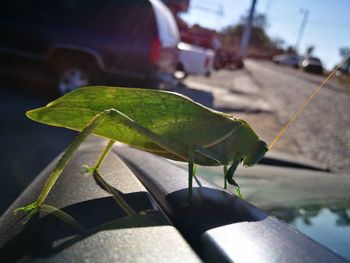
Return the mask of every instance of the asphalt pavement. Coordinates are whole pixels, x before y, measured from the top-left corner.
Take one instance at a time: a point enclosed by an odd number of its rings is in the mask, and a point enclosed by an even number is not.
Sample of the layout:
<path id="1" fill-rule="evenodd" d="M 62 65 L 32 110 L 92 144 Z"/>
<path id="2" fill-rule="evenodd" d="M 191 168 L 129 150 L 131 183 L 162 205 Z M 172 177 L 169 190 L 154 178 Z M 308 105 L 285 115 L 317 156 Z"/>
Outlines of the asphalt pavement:
<path id="1" fill-rule="evenodd" d="M 295 123 L 291 125 L 281 140 L 289 140 L 294 142 L 299 154 L 304 157 L 322 163 L 334 170 L 350 171 L 350 90 L 346 88 L 338 82 L 335 77 L 328 82 L 325 85 L 309 104 L 301 114 Z M 279 124 L 285 125 L 290 118 L 319 84 L 324 80 L 325 76 L 321 76 L 302 72 L 291 68 L 278 66 L 268 62 L 262 62 L 246 61 L 247 68 L 251 73 L 253 78 L 260 84 L 262 95 L 270 104 Z M 288 151 L 288 145 L 284 151 Z"/>
<path id="2" fill-rule="evenodd" d="M 234 71 L 223 70 L 213 74 L 211 78 L 201 77 L 190 77 L 184 82 L 188 87 L 213 93 L 213 108 L 227 112 L 231 112 L 234 116 L 247 120 L 260 136 L 269 144 L 316 87 L 324 80 L 325 76 L 312 74 L 284 66 L 274 64 L 268 61 L 245 60 L 245 69 Z M 317 162 L 333 170 L 350 171 L 350 90 L 341 85 L 336 79 L 331 79 L 306 108 L 295 123 L 290 126 L 275 145 L 272 150 L 291 154 L 307 160 Z"/>

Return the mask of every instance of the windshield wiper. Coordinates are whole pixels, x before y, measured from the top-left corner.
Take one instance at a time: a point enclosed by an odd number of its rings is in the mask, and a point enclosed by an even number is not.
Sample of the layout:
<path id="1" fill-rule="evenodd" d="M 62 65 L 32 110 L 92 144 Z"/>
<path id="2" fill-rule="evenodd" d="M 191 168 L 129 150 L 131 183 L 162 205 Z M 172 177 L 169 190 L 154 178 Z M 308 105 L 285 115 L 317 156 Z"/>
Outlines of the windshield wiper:
<path id="1" fill-rule="evenodd" d="M 265 165 L 269 165 L 294 168 L 311 170 L 329 172 L 332 170 L 328 167 L 319 163 L 313 161 L 307 160 L 302 159 L 295 156 L 279 152 L 269 152 L 264 158 L 260 160 L 259 164 Z"/>

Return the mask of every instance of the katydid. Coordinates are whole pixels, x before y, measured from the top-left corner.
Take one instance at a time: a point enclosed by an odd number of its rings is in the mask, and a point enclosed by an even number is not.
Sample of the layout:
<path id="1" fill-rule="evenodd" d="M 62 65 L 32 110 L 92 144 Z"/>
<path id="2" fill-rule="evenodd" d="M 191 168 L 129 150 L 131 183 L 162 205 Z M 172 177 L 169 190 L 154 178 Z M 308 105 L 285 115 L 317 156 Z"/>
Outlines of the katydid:
<path id="1" fill-rule="evenodd" d="M 66 150 L 49 177 L 38 199 L 30 205 L 16 209 L 33 213 L 40 207 L 66 165 L 81 143 L 91 134 L 106 138 L 110 141 L 93 168 L 89 168 L 91 172 L 97 171 L 115 141 L 121 142 L 142 150 L 177 161 L 188 162 L 188 197 L 191 202 L 192 190 L 192 179 L 195 169 L 195 165 L 213 166 L 224 165 L 224 181 L 236 187 L 239 193 L 238 184 L 232 179 L 239 162 L 246 166 L 251 166 L 257 163 L 265 154 L 268 150 L 266 143 L 260 139 L 246 121 L 234 118 L 230 115 L 210 109 L 182 95 L 172 92 L 144 89 L 95 86 L 78 89 L 50 103 L 45 107 L 29 111 L 27 115 L 30 119 L 46 124 L 80 131 L 80 133 Z"/>

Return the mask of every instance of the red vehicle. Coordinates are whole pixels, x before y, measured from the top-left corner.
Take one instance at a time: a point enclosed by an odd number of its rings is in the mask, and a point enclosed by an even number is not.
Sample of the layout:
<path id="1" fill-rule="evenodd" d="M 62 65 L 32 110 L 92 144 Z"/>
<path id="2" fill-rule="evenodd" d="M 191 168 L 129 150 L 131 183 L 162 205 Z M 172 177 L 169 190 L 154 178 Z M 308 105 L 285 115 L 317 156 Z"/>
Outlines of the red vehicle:
<path id="1" fill-rule="evenodd" d="M 216 70 L 224 68 L 229 69 L 240 69 L 244 67 L 243 61 L 242 60 L 236 52 L 232 51 L 228 51 L 224 49 L 219 49 L 218 51 L 217 49 L 216 55 L 214 61 L 214 67 Z"/>

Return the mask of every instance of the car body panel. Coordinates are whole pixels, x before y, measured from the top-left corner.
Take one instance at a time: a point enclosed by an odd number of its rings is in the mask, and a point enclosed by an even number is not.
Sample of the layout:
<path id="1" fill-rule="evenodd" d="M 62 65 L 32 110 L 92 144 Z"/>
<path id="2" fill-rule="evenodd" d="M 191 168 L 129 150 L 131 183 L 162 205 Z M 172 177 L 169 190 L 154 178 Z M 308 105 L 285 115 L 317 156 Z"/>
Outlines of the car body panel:
<path id="1" fill-rule="evenodd" d="M 213 68 L 213 65 L 215 53 L 214 50 L 204 48 L 190 44 L 182 42 L 178 43 L 179 57 L 179 63 L 181 63 L 182 69 L 186 74 L 191 75 L 205 75 L 210 74 Z"/>
<path id="2" fill-rule="evenodd" d="M 24 3 L 24 7 L 15 5 L 24 1 L 16 0 L 6 5 L 2 13 L 9 12 L 0 18 L 0 34 L 8 36 L 0 41 L 0 53 L 14 55 L 31 59 L 35 58 L 44 62 L 49 62 L 57 51 L 63 52 L 68 51 L 72 53 L 77 52 L 87 54 L 94 58 L 100 70 L 108 75 L 114 75 L 116 80 L 119 77 L 135 78 L 145 81 L 153 81 L 165 79 L 163 75 L 171 75 L 175 72 L 177 61 L 177 54 L 176 47 L 178 40 L 178 31 L 173 17 L 169 10 L 158 0 L 119 1 L 106 0 L 85 2 L 80 0 L 73 3 L 67 1 L 55 2 L 36 1 L 29 5 Z M 160 39 L 159 56 L 155 62 L 150 61 L 150 55 L 152 44 L 155 39 Z M 25 13 L 25 8 L 29 8 L 32 12 Z M 141 16 L 144 23 L 138 23 Z"/>
<path id="3" fill-rule="evenodd" d="M 299 63 L 301 59 L 301 57 L 297 55 L 292 55 L 285 54 L 281 55 L 278 55 L 274 56 L 272 60 L 276 63 L 279 64 L 286 65 L 294 67 L 298 67 Z"/>

